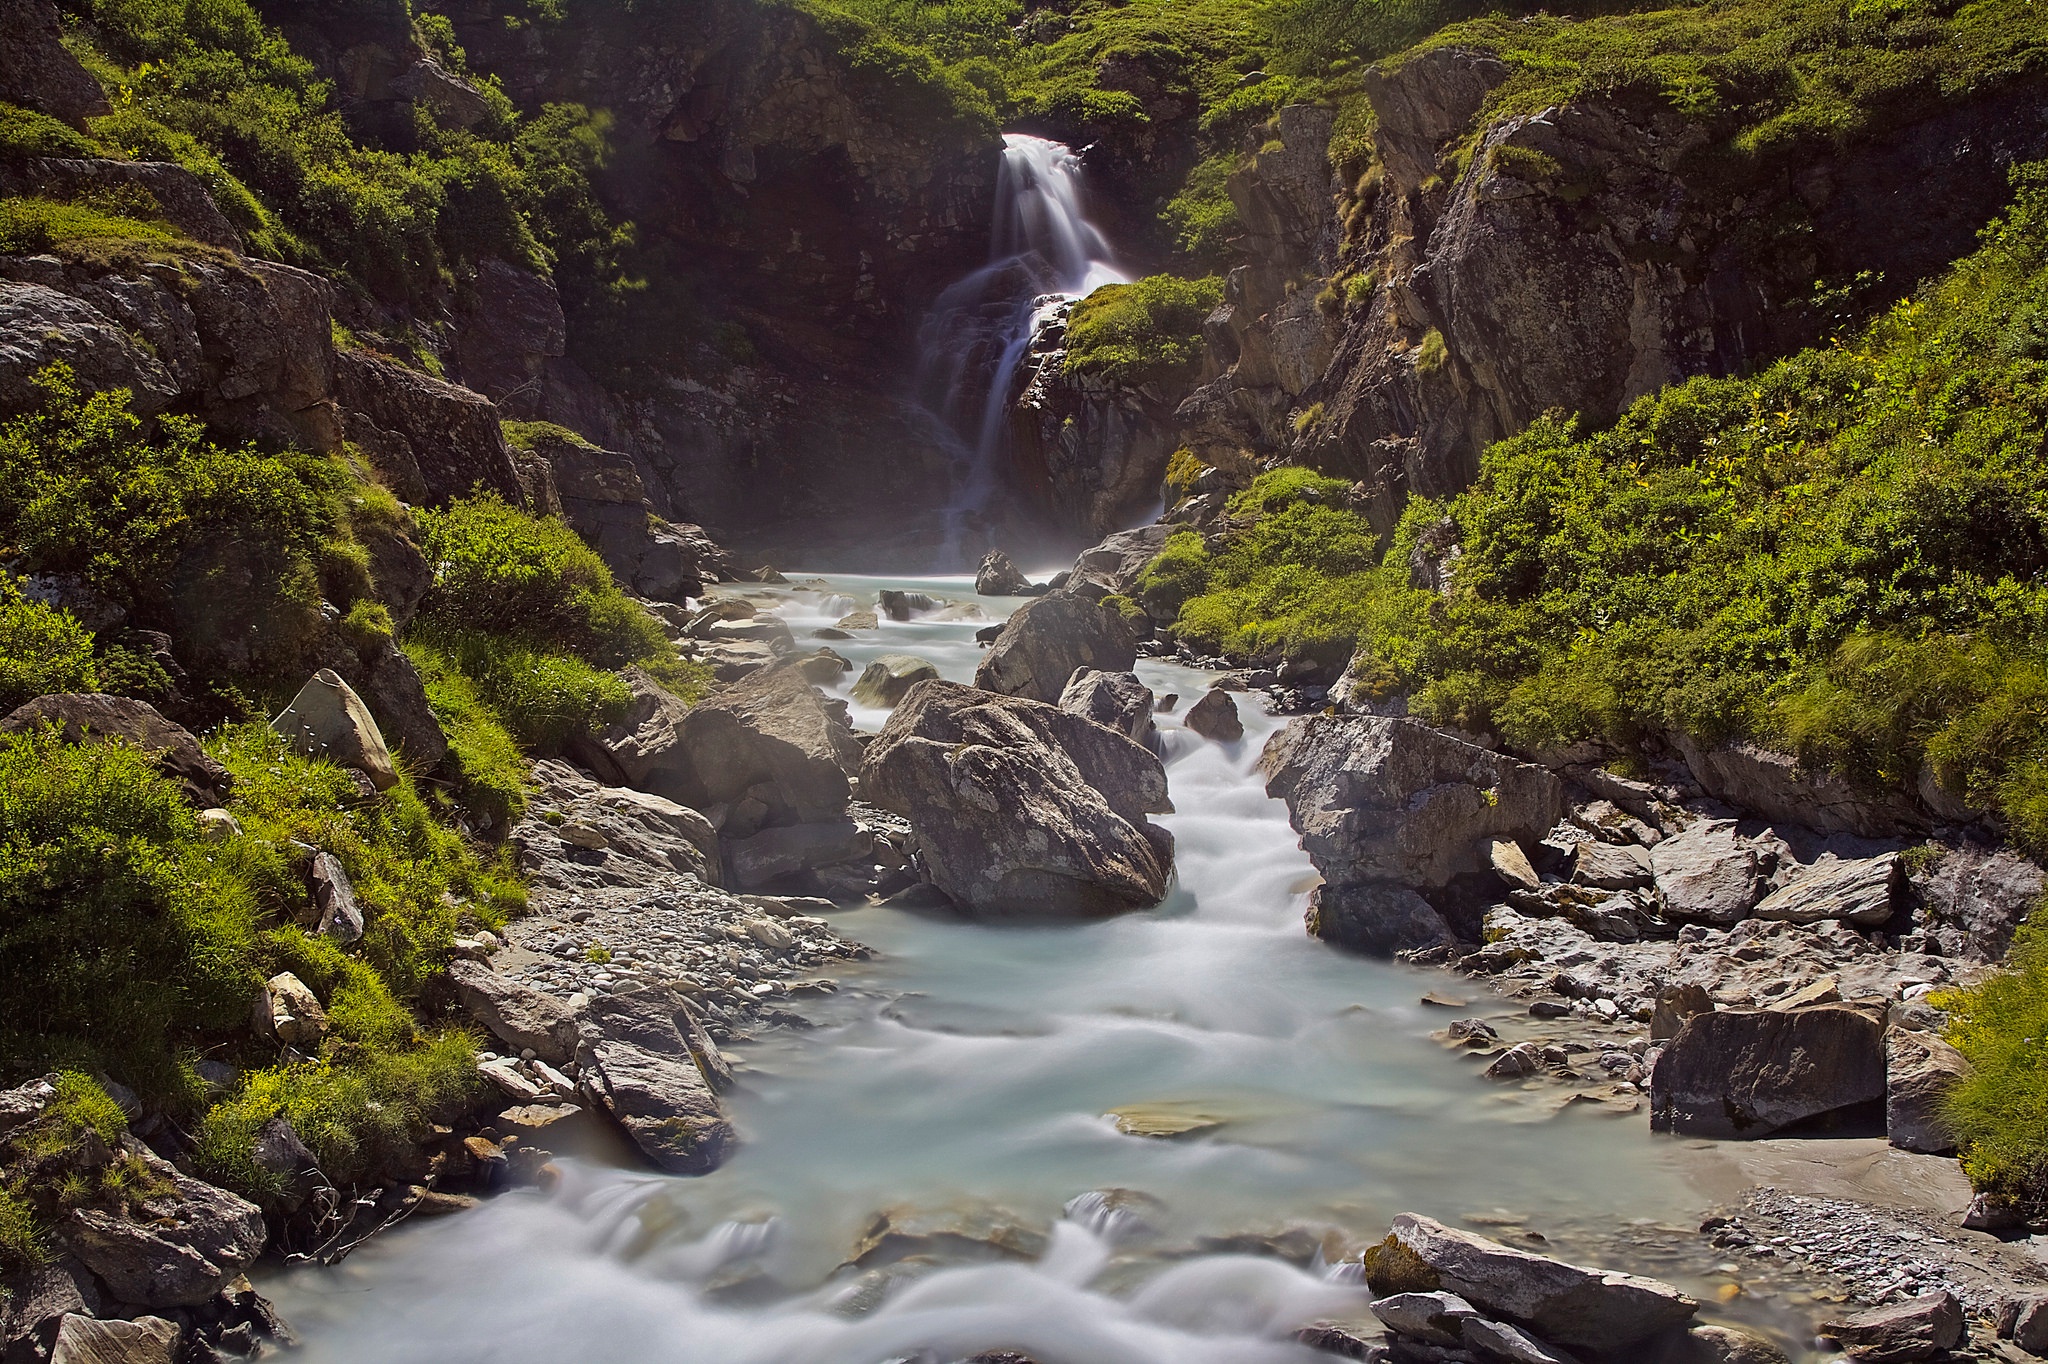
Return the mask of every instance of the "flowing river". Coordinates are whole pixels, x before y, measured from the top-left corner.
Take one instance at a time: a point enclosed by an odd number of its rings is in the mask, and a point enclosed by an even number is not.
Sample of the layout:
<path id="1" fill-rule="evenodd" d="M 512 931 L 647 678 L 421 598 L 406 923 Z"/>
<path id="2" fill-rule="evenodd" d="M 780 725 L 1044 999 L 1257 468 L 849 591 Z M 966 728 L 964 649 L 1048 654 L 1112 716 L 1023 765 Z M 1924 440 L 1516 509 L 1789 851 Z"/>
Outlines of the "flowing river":
<path id="1" fill-rule="evenodd" d="M 1431 1036 L 1455 1017 L 1507 1018 L 1508 1006 L 1455 977 L 1351 957 L 1305 936 L 1301 915 L 1314 873 L 1254 768 L 1263 741 L 1280 723 L 1245 698 L 1242 742 L 1209 744 L 1162 714 L 1179 885 L 1162 907 L 1105 921 L 1001 926 L 885 906 L 842 909 L 835 926 L 878 950 L 876 960 L 839 972 L 839 992 L 800 1006 L 817 1025 L 733 1048 L 743 1083 L 729 1099 L 744 1145 L 723 1170 L 690 1180 L 574 1162 L 555 1193 L 512 1192 L 471 1213 L 387 1233 L 336 1269 L 291 1272 L 266 1285 L 306 1340 L 308 1364 L 946 1364 L 988 1351 L 1016 1350 L 1044 1364 L 1259 1364 L 1328 1359 L 1291 1339 L 1309 1320 L 1361 1315 L 1367 1294 L 1333 1260 L 1382 1235 L 1395 1212 L 1417 1210 L 1545 1251 L 1673 1278 L 1714 1307 L 1718 1279 L 1691 1229 L 1707 1201 L 1689 1179 L 1680 1144 L 1649 1139 L 1642 1120 L 1490 1080 Z M 999 615 L 1018 603 L 974 597 L 968 579 L 838 578 L 781 591 L 779 608 L 801 640 L 887 586 L 918 590 Z M 980 620 L 940 613 L 834 644 L 858 669 L 881 652 L 913 652 L 971 681 Z M 1123 1135 L 1105 1113 L 1137 1104 L 1212 1127 L 1173 1139 Z M 914 1256 L 843 1266 L 884 1211 Z M 1145 659 L 1137 671 L 1157 693 L 1198 698 L 1209 675 Z M 1304 1268 L 1260 1250 L 1291 1228 L 1296 1243 L 1325 1242 Z M 1420 1003 L 1432 989 L 1472 1001 L 1454 1010 Z M 854 707 L 856 727 L 878 729 L 885 714 Z"/>

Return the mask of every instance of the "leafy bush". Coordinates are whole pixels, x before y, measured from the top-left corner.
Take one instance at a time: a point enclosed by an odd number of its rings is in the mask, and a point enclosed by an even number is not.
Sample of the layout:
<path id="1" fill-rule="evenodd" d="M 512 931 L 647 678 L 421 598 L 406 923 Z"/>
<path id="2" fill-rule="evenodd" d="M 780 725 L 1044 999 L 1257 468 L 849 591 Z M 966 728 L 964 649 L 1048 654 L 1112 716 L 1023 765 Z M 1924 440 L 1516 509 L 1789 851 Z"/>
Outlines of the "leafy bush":
<path id="1" fill-rule="evenodd" d="M 0 158 L 34 157 L 88 158 L 100 155 L 101 151 L 91 140 L 58 119 L 0 100 Z"/>
<path id="2" fill-rule="evenodd" d="M 69 614 L 24 596 L 12 580 L 0 575 L 0 716 L 35 696 L 51 693 L 98 690 L 92 636 Z"/>
<path id="3" fill-rule="evenodd" d="M 2005 969 L 1974 986 L 1941 994 L 1933 1001 L 1951 1012 L 1949 1039 L 1971 1064 L 1971 1073 L 1950 1093 L 1945 1115 L 1959 1141 L 1963 1167 L 1975 1187 L 2012 1201 L 2033 1218 L 2048 1214 L 2048 1049 L 2041 1042 L 2048 1034 L 2048 943 L 2039 924 L 2029 923 L 2017 935 Z"/>
<path id="4" fill-rule="evenodd" d="M 428 631 L 420 643 L 453 666 L 524 751 L 539 756 L 558 756 L 573 738 L 599 730 L 622 716 L 631 704 L 631 691 L 615 673 L 598 669 L 576 656 L 526 647 L 498 636 L 446 629 Z"/>
<path id="5" fill-rule="evenodd" d="M 1074 305 L 1067 333 L 1066 373 L 1095 375 L 1114 382 L 1133 385 L 1169 380 L 1199 364 L 1203 351 L 1202 324 L 1222 299 L 1222 281 L 1214 277 L 1190 280 L 1160 274 L 1126 285 L 1104 285 Z"/>

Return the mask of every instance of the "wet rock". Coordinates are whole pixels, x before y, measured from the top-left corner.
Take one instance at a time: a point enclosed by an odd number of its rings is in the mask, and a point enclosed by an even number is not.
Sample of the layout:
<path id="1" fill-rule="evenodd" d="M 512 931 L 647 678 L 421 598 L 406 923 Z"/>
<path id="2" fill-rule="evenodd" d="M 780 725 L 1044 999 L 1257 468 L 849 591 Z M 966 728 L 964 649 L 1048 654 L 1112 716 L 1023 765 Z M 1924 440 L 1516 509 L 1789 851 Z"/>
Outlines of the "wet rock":
<path id="1" fill-rule="evenodd" d="M 917 1257 L 953 1260 L 1036 1259 L 1045 1252 L 1046 1238 L 1008 1210 L 988 1205 L 970 1204 L 944 1208 L 891 1207 L 876 1213 L 860 1233 L 848 1262 L 866 1268 Z"/>
<path id="2" fill-rule="evenodd" d="M 1172 863 L 1172 837 L 1145 817 L 1169 809 L 1164 769 L 1151 751 L 1111 730 L 1048 705 L 1017 697 L 1001 697 L 945 681 L 926 681 L 914 687 L 867 750 L 860 777 L 864 799 L 908 817 L 929 879 L 958 903 L 980 913 L 1102 913 L 1156 904 L 1165 894 Z"/>
<path id="3" fill-rule="evenodd" d="M 1005 552 L 993 548 L 983 557 L 976 574 L 975 591 L 981 595 L 1012 597 L 1029 595 L 1034 586 Z"/>
<path id="4" fill-rule="evenodd" d="M 1364 716 L 1314 716 L 1294 721 L 1269 742 L 1261 761 L 1269 794 L 1285 798 L 1304 845 L 1326 877 L 1341 885 L 1379 879 L 1419 887 L 1442 886 L 1459 873 L 1476 870 L 1493 838 L 1535 841 L 1554 824 L 1562 802 L 1561 786 L 1551 773 L 1463 742 L 1411 720 Z"/>
<path id="5" fill-rule="evenodd" d="M 1135 663 L 1138 634 L 1118 611 L 1078 596 L 1058 592 L 1030 601 L 1010 616 L 976 671 L 977 687 L 1055 705 L 1075 672 L 1084 667 L 1110 673 L 1129 672 Z"/>
<path id="6" fill-rule="evenodd" d="M 1502 1361 L 1506 1364 L 1576 1364 L 1573 1356 L 1536 1340 L 1513 1326 L 1481 1319 L 1465 1322 L 1464 1343 L 1485 1358 Z"/>
<path id="7" fill-rule="evenodd" d="M 380 728 L 362 699 L 336 672 L 323 668 L 306 683 L 283 712 L 271 721 L 271 727 L 301 756 L 325 760 L 363 772 L 379 791 L 387 791 L 398 784 L 398 775 Z"/>
<path id="8" fill-rule="evenodd" d="M 893 708 L 918 681 L 940 677 L 938 668 L 927 660 L 908 654 L 893 653 L 882 655 L 869 663 L 851 689 L 853 698 L 862 705 L 874 708 Z"/>
<path id="9" fill-rule="evenodd" d="M 1690 1017 L 1660 1055 L 1650 1076 L 1653 1129 L 1714 1138 L 1757 1138 L 1802 1121 L 1882 1102 L 1886 1092 L 1883 1023 L 1875 1012 L 1842 1003 L 1789 1010 L 1729 1009 Z"/>
<path id="10" fill-rule="evenodd" d="M 865 826 L 850 818 L 769 828 L 731 844 L 730 861 L 734 883 L 743 891 L 767 890 L 818 868 L 864 860 L 872 862 L 874 837 Z"/>
<path id="11" fill-rule="evenodd" d="M 98 1320 L 87 1315 L 66 1315 L 59 1325 L 49 1357 L 51 1364 L 173 1364 L 182 1335 L 181 1329 L 175 1322 L 149 1315 L 130 1320 Z"/>
<path id="12" fill-rule="evenodd" d="M 145 703 L 129 698 L 93 693 L 47 695 L 24 703 L 0 721 L 0 732 L 16 733 L 52 726 L 64 743 L 79 744 L 119 740 L 152 755 L 157 768 L 182 786 L 189 798 L 203 809 L 221 805 L 234 782 L 226 769 L 206 754 L 196 738 Z"/>
<path id="13" fill-rule="evenodd" d="M 1886 1035 L 1886 1131 L 1890 1144 L 1909 1151 L 1938 1154 L 1954 1151 L 1957 1141 L 1944 1116 L 1944 1107 L 1951 1090 L 1971 1073 L 1969 1065 L 1960 1052 L 1933 1034 L 1894 1027 Z"/>
<path id="14" fill-rule="evenodd" d="M 856 610 L 841 618 L 837 623 L 837 628 L 847 631 L 871 631 L 879 628 L 879 621 L 876 613 L 871 610 Z"/>
<path id="15" fill-rule="evenodd" d="M 574 1014 L 563 1002 L 497 972 L 484 963 L 458 958 L 449 961 L 448 973 L 460 1003 L 476 1021 L 515 1053 L 530 1050 L 547 1063 L 557 1065 L 573 1060 L 578 1037 Z"/>
<path id="16" fill-rule="evenodd" d="M 261 1210 L 237 1196 L 186 1175 L 129 1138 L 127 1154 L 146 1166 L 161 1190 L 140 1202 L 134 1218 L 97 1207 L 74 1210 L 57 1228 L 57 1239 L 98 1277 L 116 1301 L 148 1310 L 202 1305 L 251 1264 L 264 1248 L 266 1233 Z"/>
<path id="17" fill-rule="evenodd" d="M 1375 1300 L 1370 1305 L 1371 1312 L 1390 1329 L 1404 1336 L 1434 1344 L 1450 1346 L 1460 1343 L 1465 1322 L 1481 1319 L 1480 1313 L 1461 1297 L 1446 1291 L 1398 1293 Z"/>
<path id="18" fill-rule="evenodd" d="M 308 1053 L 315 1051 L 328 1030 L 328 1021 L 323 1008 L 314 994 L 296 975 L 285 971 L 269 979 L 258 992 L 252 1014 L 252 1025 L 257 1034 L 282 1046 Z"/>
<path id="19" fill-rule="evenodd" d="M 1526 1328 L 1546 1341 L 1596 1350 L 1616 1350 L 1688 1321 L 1699 1304 L 1668 1284 L 1637 1276 L 1580 1267 L 1510 1247 L 1415 1214 L 1401 1214 L 1386 1241 L 1365 1253 L 1367 1281 L 1380 1294 L 1441 1291 L 1456 1295 L 1480 1311 Z"/>
<path id="20" fill-rule="evenodd" d="M 1650 855 L 1656 886 L 1671 917 L 1726 925 L 1746 917 L 1765 893 L 1776 858 L 1765 859 L 1753 845 L 1737 836 L 1734 820 L 1702 820 L 1656 844 Z"/>
<path id="21" fill-rule="evenodd" d="M 318 932 L 343 946 L 361 940 L 365 930 L 365 919 L 344 868 L 332 854 L 323 851 L 315 854 L 309 873 L 315 908 L 319 911 Z"/>
<path id="22" fill-rule="evenodd" d="M 884 589 L 877 593 L 878 608 L 890 621 L 907 622 L 917 613 L 936 611 L 945 604 L 941 601 L 921 592 Z"/>
<path id="23" fill-rule="evenodd" d="M 670 1173 L 699 1174 L 718 1167 L 736 1144 L 736 1135 L 720 1107 L 711 1082 L 689 1044 L 689 1009 L 680 996 L 662 989 L 599 997 L 592 1001 L 585 1016 L 586 1034 L 577 1051 L 579 1085 L 588 1098 L 612 1116 L 651 1162 Z"/>
<path id="24" fill-rule="evenodd" d="M 1057 701 L 1061 709 L 1112 729 L 1141 744 L 1148 744 L 1156 734 L 1154 720 L 1154 695 L 1132 672 L 1108 673 L 1082 667 L 1074 673 Z"/>
<path id="25" fill-rule="evenodd" d="M 1643 1364 L 1791 1364 L 1785 1352 L 1765 1337 L 1740 1329 L 1717 1325 L 1696 1325 L 1655 1342 Z"/>
<path id="26" fill-rule="evenodd" d="M 1589 841 L 1579 843 L 1574 860 L 1572 880 L 1575 884 L 1616 891 L 1643 888 L 1654 883 L 1650 850 L 1634 845 Z"/>
<path id="27" fill-rule="evenodd" d="M 1502 1052 L 1483 1072 L 1486 1078 L 1501 1080 L 1526 1078 L 1539 1072 L 1543 1064 L 1540 1048 L 1532 1043 L 1521 1043 Z"/>
<path id="28" fill-rule="evenodd" d="M 1838 859 L 1828 853 L 1797 879 L 1766 896 L 1754 909 L 1757 918 L 1805 924 L 1831 919 L 1867 926 L 1880 926 L 1889 921 L 1895 912 L 1895 895 L 1904 878 L 1897 853 L 1885 853 L 1876 857 L 1860 859 Z"/>
<path id="29" fill-rule="evenodd" d="M 1963 1307 L 1954 1294 L 1942 1289 L 1893 1306 L 1883 1307 L 1822 1324 L 1821 1333 L 1839 1342 L 1850 1358 L 1870 1364 L 1913 1364 L 1959 1346 L 1965 1334 Z"/>
<path id="30" fill-rule="evenodd" d="M 1414 890 L 1396 884 L 1377 882 L 1347 887 L 1319 886 L 1313 891 L 1304 922 L 1310 935 L 1354 950 L 1379 955 L 1418 950 L 1449 944 L 1456 938 L 1440 914 Z"/>
<path id="31" fill-rule="evenodd" d="M 1223 743 L 1235 742 L 1243 738 L 1244 729 L 1235 701 L 1226 691 L 1211 688 L 1189 709 L 1183 721 L 1186 727 L 1204 738 Z"/>

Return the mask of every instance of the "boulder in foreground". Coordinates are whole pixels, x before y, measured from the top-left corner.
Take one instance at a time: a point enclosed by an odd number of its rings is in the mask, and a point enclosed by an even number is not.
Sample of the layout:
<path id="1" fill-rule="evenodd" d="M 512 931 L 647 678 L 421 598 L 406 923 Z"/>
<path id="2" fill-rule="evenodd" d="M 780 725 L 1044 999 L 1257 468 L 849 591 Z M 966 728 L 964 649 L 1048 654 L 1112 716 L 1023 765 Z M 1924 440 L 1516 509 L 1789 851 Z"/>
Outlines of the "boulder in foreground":
<path id="1" fill-rule="evenodd" d="M 1855 1314 L 1821 1326 L 1821 1333 L 1838 1341 L 1851 1358 L 1871 1364 L 1915 1364 L 1957 1347 L 1962 1341 L 1966 1330 L 1963 1308 L 1954 1294 L 1944 1289 L 1901 1303 Z"/>
<path id="2" fill-rule="evenodd" d="M 1800 1122 L 1884 1102 L 1888 1089 L 1881 1011 L 1830 1002 L 1796 1009 L 1727 1009 L 1692 1015 L 1660 1055 L 1651 1074 L 1651 1120 L 1653 1129 L 1720 1139 L 1762 1137 Z"/>
<path id="3" fill-rule="evenodd" d="M 1490 1316 L 1513 1322 L 1549 1342 L 1601 1351 L 1620 1349 L 1691 1320 L 1699 1304 L 1669 1284 L 1637 1276 L 1577 1266 L 1510 1247 L 1415 1214 L 1397 1216 L 1388 1239 L 1365 1253 L 1365 1270 L 1372 1289 L 1382 1295 L 1448 1293 Z"/>
<path id="4" fill-rule="evenodd" d="M 908 817 L 929 880 L 963 907 L 989 914 L 1103 914 L 1157 904 L 1166 894 L 1172 867 L 1172 837 L 1145 817 L 1169 809 L 1164 769 L 1156 755 L 1123 735 L 1054 706 L 943 681 L 925 681 L 911 691 L 867 750 L 861 773 L 862 798 Z"/>

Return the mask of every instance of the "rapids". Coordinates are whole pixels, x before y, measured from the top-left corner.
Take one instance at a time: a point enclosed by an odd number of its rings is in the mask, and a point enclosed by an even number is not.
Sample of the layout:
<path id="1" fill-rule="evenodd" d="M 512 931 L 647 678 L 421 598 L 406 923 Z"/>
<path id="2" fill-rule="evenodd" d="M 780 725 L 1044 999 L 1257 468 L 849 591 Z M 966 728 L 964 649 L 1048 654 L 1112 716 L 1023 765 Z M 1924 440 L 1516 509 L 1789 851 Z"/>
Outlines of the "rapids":
<path id="1" fill-rule="evenodd" d="M 994 925 L 883 907 L 843 908 L 835 926 L 878 949 L 878 959 L 841 973 L 839 993 L 800 1006 L 816 1025 L 732 1048 L 743 1082 L 729 1100 L 744 1143 L 728 1166 L 702 1179 L 670 1178 L 573 1162 L 556 1193 L 511 1192 L 466 1215 L 395 1230 L 334 1269 L 284 1273 L 265 1285 L 306 1340 L 308 1364 L 944 1364 L 990 1350 L 1018 1350 L 1045 1364 L 1280 1364 L 1331 1359 L 1292 1342 L 1292 1331 L 1317 1317 L 1360 1314 L 1366 1295 L 1345 1270 L 1246 1253 L 1290 1226 L 1323 1236 L 1333 1257 L 1379 1237 L 1399 1210 L 1477 1221 L 1508 1238 L 1538 1232 L 1548 1252 L 1614 1263 L 1617 1227 L 1686 1244 L 1704 1202 L 1685 1177 L 1676 1143 L 1649 1140 L 1641 1120 L 1558 1106 L 1542 1092 L 1488 1082 L 1429 1035 L 1456 1016 L 1505 1016 L 1506 1005 L 1445 975 L 1343 955 L 1305 936 L 1300 919 L 1313 872 L 1254 769 L 1264 739 L 1281 723 L 1246 701 L 1242 742 L 1211 745 L 1161 715 L 1178 838 L 1178 888 L 1159 909 L 1088 923 Z M 969 681 L 978 658 L 973 609 L 955 609 L 834 644 L 858 667 L 881 652 L 912 652 Z M 975 598 L 966 579 L 840 579 L 781 591 L 780 609 L 801 639 L 884 587 L 911 588 L 997 613 L 1018 604 Z M 996 1233 L 1027 1258 L 994 1259 L 963 1239 L 913 1247 L 929 1254 L 867 1269 L 843 1266 L 872 1220 L 887 1209 L 910 1234 L 922 1223 Z M 1131 1104 L 1169 1105 L 1220 1125 L 1172 1141 L 1122 1135 L 1104 1113 Z M 1711 1300 L 1710 1262 L 1688 1258 L 1614 1264 L 1675 1279 Z M 1208 675 L 1144 660 L 1139 673 L 1156 692 L 1198 697 Z M 1420 1004 L 1430 989 L 1474 1000 L 1456 1012 Z M 884 716 L 855 707 L 856 726 L 873 730 Z"/>

